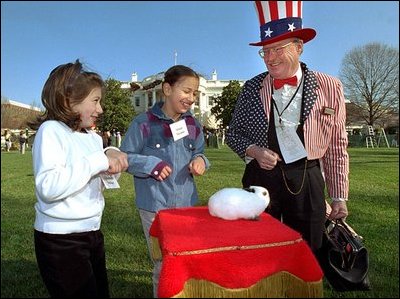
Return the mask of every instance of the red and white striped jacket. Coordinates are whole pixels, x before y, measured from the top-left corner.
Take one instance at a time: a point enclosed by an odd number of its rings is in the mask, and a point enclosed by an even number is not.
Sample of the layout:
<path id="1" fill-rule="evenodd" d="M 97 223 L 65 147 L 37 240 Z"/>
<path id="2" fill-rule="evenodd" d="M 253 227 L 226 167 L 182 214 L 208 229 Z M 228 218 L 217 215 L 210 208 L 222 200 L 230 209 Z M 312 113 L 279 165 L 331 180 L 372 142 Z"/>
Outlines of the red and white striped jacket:
<path id="1" fill-rule="evenodd" d="M 308 160 L 319 159 L 323 167 L 325 180 L 329 197 L 348 199 L 349 182 L 348 178 L 349 170 L 349 157 L 347 151 L 348 138 L 345 128 L 346 109 L 342 84 L 339 80 L 331 76 L 321 73 L 308 70 L 305 64 L 301 63 L 304 76 L 303 96 L 302 103 L 301 120 L 304 124 L 304 139 Z M 266 72 L 247 81 L 237 101 L 234 114 L 227 133 L 226 140 L 229 147 L 244 160 L 247 147 L 253 144 L 268 148 L 268 141 L 267 136 L 272 93 L 272 77 Z"/>

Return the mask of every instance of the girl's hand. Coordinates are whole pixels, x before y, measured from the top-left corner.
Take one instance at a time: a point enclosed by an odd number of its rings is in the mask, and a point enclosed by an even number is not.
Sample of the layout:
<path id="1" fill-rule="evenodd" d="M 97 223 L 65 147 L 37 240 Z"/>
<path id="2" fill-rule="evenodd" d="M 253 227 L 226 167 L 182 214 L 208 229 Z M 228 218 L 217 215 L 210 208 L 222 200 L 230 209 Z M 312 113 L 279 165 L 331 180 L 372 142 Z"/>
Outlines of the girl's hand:
<path id="1" fill-rule="evenodd" d="M 112 174 L 114 174 L 122 172 L 128 169 L 128 161 L 127 154 L 123 152 L 112 149 L 110 149 L 106 151 L 106 155 L 108 159 L 109 163 L 109 167 L 107 171 L 107 173 Z"/>
<path id="2" fill-rule="evenodd" d="M 197 157 L 189 163 L 189 172 L 194 175 L 199 176 L 204 174 L 205 170 L 205 161 L 200 156 L 198 157 Z"/>
<path id="3" fill-rule="evenodd" d="M 168 177 L 172 172 L 172 170 L 168 165 L 166 166 L 161 170 L 159 175 L 155 178 L 159 181 L 162 181 Z"/>

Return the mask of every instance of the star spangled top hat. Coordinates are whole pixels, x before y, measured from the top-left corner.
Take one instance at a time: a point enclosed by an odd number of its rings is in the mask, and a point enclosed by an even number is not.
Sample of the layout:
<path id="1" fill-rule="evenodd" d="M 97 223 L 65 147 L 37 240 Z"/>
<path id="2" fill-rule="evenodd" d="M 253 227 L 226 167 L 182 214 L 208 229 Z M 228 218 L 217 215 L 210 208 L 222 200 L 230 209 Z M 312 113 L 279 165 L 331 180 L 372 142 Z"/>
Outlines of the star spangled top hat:
<path id="1" fill-rule="evenodd" d="M 261 46 L 277 42 L 278 41 L 293 37 L 301 38 L 305 44 L 316 36 L 316 30 L 309 28 L 302 28 L 302 1 L 254 1 L 260 24 L 260 36 L 261 40 L 260 42 L 250 43 L 250 45 L 257 46 Z"/>

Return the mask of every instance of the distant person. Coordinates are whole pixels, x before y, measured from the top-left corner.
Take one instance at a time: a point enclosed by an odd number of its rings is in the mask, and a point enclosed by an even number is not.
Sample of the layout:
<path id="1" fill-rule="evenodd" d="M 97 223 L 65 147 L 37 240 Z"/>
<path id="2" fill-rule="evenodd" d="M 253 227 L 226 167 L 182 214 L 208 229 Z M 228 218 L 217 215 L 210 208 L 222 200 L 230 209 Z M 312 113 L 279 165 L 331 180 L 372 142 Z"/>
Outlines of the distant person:
<path id="1" fill-rule="evenodd" d="M 211 130 L 212 129 L 207 129 L 207 134 L 206 139 L 207 143 L 207 147 L 210 147 L 212 144 L 212 139 L 211 141 L 213 134 Z"/>
<path id="2" fill-rule="evenodd" d="M 42 278 L 51 297 L 72 298 L 109 298 L 109 291 L 103 235 L 100 228 L 105 201 L 101 190 L 116 184 L 116 177 L 111 175 L 125 171 L 128 165 L 126 154 L 114 149 L 106 149 L 107 156 L 103 150 L 101 137 L 91 129 L 102 112 L 101 101 L 104 95 L 104 82 L 98 74 L 84 70 L 78 59 L 75 63 L 69 63 L 58 66 L 49 75 L 42 92 L 42 102 L 46 111 L 31 127 L 37 131 L 32 149 L 35 186 L 37 201 L 35 205 L 36 216 L 34 226 L 34 237 L 36 257 Z"/>
<path id="3" fill-rule="evenodd" d="M 102 134 L 103 148 L 107 148 L 107 147 L 111 146 L 111 136 L 110 131 L 103 131 Z"/>
<path id="4" fill-rule="evenodd" d="M 394 138 L 392 139 L 391 146 L 394 147 L 398 147 L 398 144 L 399 134 L 397 131 L 396 134 Z"/>
<path id="5" fill-rule="evenodd" d="M 26 139 L 26 141 L 25 146 L 27 150 L 29 147 L 29 142 L 28 144 L 29 138 L 29 131 L 28 127 L 25 131 Z"/>
<path id="6" fill-rule="evenodd" d="M 221 137 L 221 144 L 224 145 L 225 145 L 226 132 L 225 128 L 222 128 L 221 131 L 222 136 Z"/>
<path id="7" fill-rule="evenodd" d="M 12 144 L 11 139 L 11 135 L 8 130 L 5 130 L 4 134 L 5 138 L 6 151 L 9 152 L 11 148 Z"/>
<path id="8" fill-rule="evenodd" d="M 110 136 L 111 140 L 111 146 L 115 147 L 117 146 L 116 135 L 115 129 L 113 129 L 111 133 L 111 138 Z"/>
<path id="9" fill-rule="evenodd" d="M 135 202 L 138 209 L 147 243 L 150 256 L 151 258 L 151 248 L 149 238 L 149 230 L 157 212 L 164 209 L 193 206 L 198 200 L 197 190 L 195 185 L 194 176 L 203 175 L 210 163 L 204 154 L 204 137 L 201 124 L 195 119 L 190 110 L 198 95 L 199 77 L 197 73 L 188 67 L 181 65 L 176 65 L 166 71 L 162 87 L 165 98 L 165 102 L 158 102 L 148 111 L 142 113 L 133 119 L 121 145 L 121 150 L 128 154 L 129 167 L 128 171 L 134 177 Z M 153 288 L 154 296 L 157 297 L 159 274 L 162 262 L 153 260 L 154 265 L 153 276 Z"/>
<path id="10" fill-rule="evenodd" d="M 25 135 L 24 131 L 20 131 L 19 138 L 19 149 L 21 154 L 25 154 L 25 151 L 27 139 L 26 134 Z"/>
<path id="11" fill-rule="evenodd" d="M 332 198 L 329 218 L 334 219 L 344 218 L 348 215 L 347 204 L 349 185 L 349 157 L 347 151 L 348 140 L 345 125 L 346 112 L 345 101 L 342 85 L 338 79 L 322 73 L 310 70 L 300 59 L 305 44 L 314 38 L 316 34 L 314 29 L 302 27 L 302 1 L 254 1 L 260 24 L 261 41 L 249 44 L 261 47 L 259 53 L 269 71 L 260 74 L 246 82 L 238 98 L 226 138 L 227 145 L 247 163 L 242 180 L 243 186 L 257 185 L 265 187 L 269 190 L 271 199 L 267 212 L 300 233 L 315 253 L 321 247 L 325 221 L 326 210 L 324 189 L 326 184 L 329 197 Z"/>
<path id="12" fill-rule="evenodd" d="M 119 131 L 116 133 L 116 137 L 117 147 L 119 148 L 121 146 L 122 136 L 121 138 L 121 134 Z"/>

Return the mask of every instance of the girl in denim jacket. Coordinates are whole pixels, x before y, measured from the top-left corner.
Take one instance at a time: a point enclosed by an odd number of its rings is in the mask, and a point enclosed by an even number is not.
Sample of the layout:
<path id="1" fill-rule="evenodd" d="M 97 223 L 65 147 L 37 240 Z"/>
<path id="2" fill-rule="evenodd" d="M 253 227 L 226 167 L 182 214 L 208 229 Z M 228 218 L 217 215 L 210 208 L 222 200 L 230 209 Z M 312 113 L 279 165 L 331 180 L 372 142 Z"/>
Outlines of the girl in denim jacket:
<path id="1" fill-rule="evenodd" d="M 166 101 L 157 103 L 148 111 L 140 114 L 133 120 L 121 145 L 121 150 L 128 155 L 129 166 L 127 171 L 133 175 L 136 197 L 135 197 L 148 247 L 150 254 L 149 230 L 156 214 L 159 210 L 172 208 L 193 206 L 198 200 L 198 196 L 194 180 L 194 176 L 202 175 L 210 165 L 204 154 L 204 138 L 201 125 L 193 116 L 189 110 L 198 96 L 199 78 L 198 74 L 188 67 L 181 65 L 175 65 L 165 72 L 162 88 Z M 153 277 L 153 288 L 154 296 L 157 296 L 158 277 L 162 262 L 152 260 L 154 264 Z"/>

